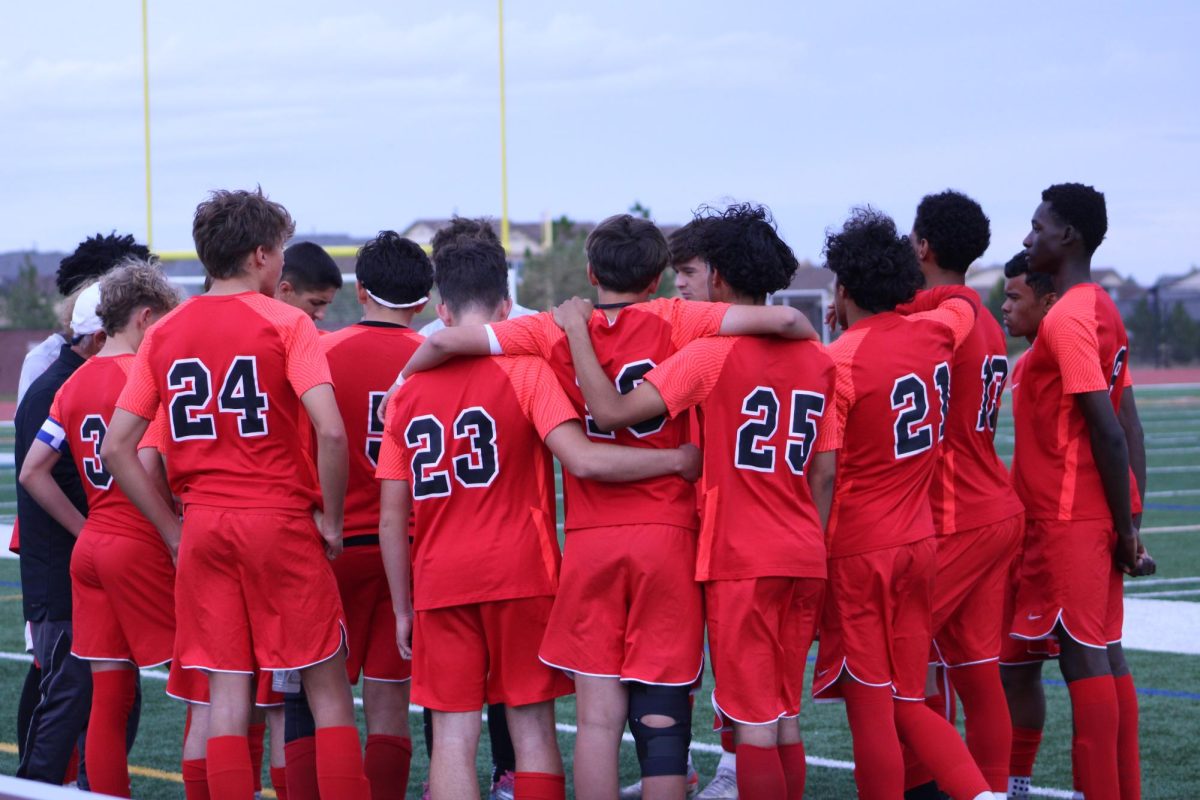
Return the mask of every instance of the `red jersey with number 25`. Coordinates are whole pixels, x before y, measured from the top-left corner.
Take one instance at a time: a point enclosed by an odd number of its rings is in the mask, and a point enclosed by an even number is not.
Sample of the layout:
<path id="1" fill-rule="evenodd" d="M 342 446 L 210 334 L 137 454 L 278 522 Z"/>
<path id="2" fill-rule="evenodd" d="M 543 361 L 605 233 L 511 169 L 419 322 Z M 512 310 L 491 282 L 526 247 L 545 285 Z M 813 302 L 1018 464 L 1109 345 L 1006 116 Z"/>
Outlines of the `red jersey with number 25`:
<path id="1" fill-rule="evenodd" d="M 48 418 L 37 435 L 38 439 L 59 451 L 61 455 L 73 458 L 82 480 L 88 502 L 87 527 L 108 534 L 126 535 L 159 544 L 163 543 L 157 531 L 127 497 L 104 466 L 98 454 L 119 396 L 125 385 L 135 357 L 131 354 L 111 356 L 95 356 L 78 368 L 59 389 L 52 403 Z"/>
<path id="2" fill-rule="evenodd" d="M 950 399 L 950 367 L 955 347 L 965 339 L 974 324 L 979 301 L 955 297 L 933 311 L 904 316 L 895 312 L 879 313 L 855 323 L 828 348 L 837 368 L 836 407 L 839 431 L 817 443 L 817 451 L 840 449 L 835 495 L 827 534 L 831 558 L 902 546 L 935 535 L 928 494 Z"/>
<path id="3" fill-rule="evenodd" d="M 328 360 L 339 410 L 343 419 L 349 444 L 349 468 L 345 502 L 344 530 L 346 537 L 378 533 L 380 489 L 375 474 L 385 427 L 377 415 L 379 405 L 393 383 L 397 370 L 405 365 L 424 337 L 404 326 L 363 321 L 321 337 L 320 345 Z"/>
<path id="4" fill-rule="evenodd" d="M 410 378 L 392 398 L 376 477 L 409 482 L 413 501 L 413 548 L 414 608 L 418 610 L 555 594 L 561 557 L 557 538 L 552 457 L 542 440 L 558 425 L 579 420 L 576 412 L 541 358 L 461 358 Z"/>
<path id="5" fill-rule="evenodd" d="M 660 298 L 623 307 L 611 323 L 603 311 L 596 310 L 589 324 L 591 340 L 601 367 L 622 393 L 630 391 L 653 369 L 690 341 L 717 333 L 729 305 Z M 676 475 L 629 483 L 606 483 L 581 480 L 564 472 L 566 530 L 616 525 L 660 523 L 692 528 L 697 526 L 695 487 Z M 584 400 L 578 387 L 568 341 L 549 312 L 507 320 L 491 326 L 505 355 L 537 355 L 548 362 L 579 414 L 585 417 L 585 432 L 595 440 L 635 447 L 676 448 L 689 441 L 688 419 L 659 417 L 610 433 L 601 431 L 587 416 Z"/>
<path id="6" fill-rule="evenodd" d="M 224 507 L 274 509 L 297 514 L 309 513 L 319 502 L 315 470 L 301 441 L 309 435 L 299 396 L 318 385 L 332 382 L 312 319 L 299 310 L 258 293 L 249 292 L 232 295 L 195 297 L 180 305 L 148 330 L 117 406 L 150 421 L 162 405 L 166 410 L 165 452 L 172 491 L 185 502 Z"/>
<path id="7" fill-rule="evenodd" d="M 702 519 L 697 552 L 696 580 L 736 580 L 760 577 L 826 577 L 826 550 L 820 520 L 804 473 L 815 445 L 834 427 L 834 364 L 819 344 L 760 337 L 709 337 L 692 342 L 645 376 L 661 395 L 672 419 L 698 404 L 702 412 L 704 448 Z"/>

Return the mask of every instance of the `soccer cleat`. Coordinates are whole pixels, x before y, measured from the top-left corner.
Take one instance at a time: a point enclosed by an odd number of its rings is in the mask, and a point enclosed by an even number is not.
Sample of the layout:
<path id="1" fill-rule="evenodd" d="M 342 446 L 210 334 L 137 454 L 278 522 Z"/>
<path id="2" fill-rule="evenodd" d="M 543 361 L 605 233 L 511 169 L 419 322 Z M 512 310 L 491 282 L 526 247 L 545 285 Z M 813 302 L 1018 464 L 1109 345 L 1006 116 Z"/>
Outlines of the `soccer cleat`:
<path id="1" fill-rule="evenodd" d="M 691 800 L 698 797 L 699 789 L 699 776 L 692 764 L 689 755 L 689 763 L 686 781 L 686 799 Z M 642 784 L 640 780 L 621 789 L 618 796 L 620 800 L 642 800 Z M 736 797 L 736 791 L 733 796 Z"/>
<path id="2" fill-rule="evenodd" d="M 515 773 L 506 769 L 492 785 L 491 791 L 489 795 L 489 800 L 514 800 Z"/>
<path id="3" fill-rule="evenodd" d="M 736 770 L 726 767 L 719 766 L 713 779 L 697 797 L 697 800 L 736 800 L 738 796 Z"/>

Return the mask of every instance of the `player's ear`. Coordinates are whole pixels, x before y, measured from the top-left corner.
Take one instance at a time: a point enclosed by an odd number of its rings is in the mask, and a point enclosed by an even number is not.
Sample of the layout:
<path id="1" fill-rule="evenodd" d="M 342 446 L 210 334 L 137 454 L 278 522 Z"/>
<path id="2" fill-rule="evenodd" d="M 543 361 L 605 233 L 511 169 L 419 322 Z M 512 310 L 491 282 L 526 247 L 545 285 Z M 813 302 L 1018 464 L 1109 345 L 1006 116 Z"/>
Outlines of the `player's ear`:
<path id="1" fill-rule="evenodd" d="M 446 327 L 453 327 L 453 316 L 448 306 L 444 303 L 438 303 L 435 309 L 438 317 Z"/>
<path id="2" fill-rule="evenodd" d="M 927 239 L 917 239 L 914 234 L 912 238 L 914 249 L 919 262 L 923 263 L 930 260 L 930 247 Z"/>
<path id="3" fill-rule="evenodd" d="M 365 289 L 361 283 L 356 283 L 357 302 L 362 306 L 366 306 L 368 302 L 368 298 Z M 281 281 L 280 288 L 282 290 L 283 281 Z"/>
<path id="4" fill-rule="evenodd" d="M 498 316 L 498 320 L 507 320 L 510 314 L 513 302 L 511 297 L 506 297 L 500 304 L 497 310 Z"/>
<path id="5" fill-rule="evenodd" d="M 295 294 L 294 286 L 287 280 L 285 279 L 280 281 L 277 287 L 276 294 L 277 297 L 283 297 Z"/>
<path id="6" fill-rule="evenodd" d="M 594 273 L 592 266 L 589 261 L 587 268 L 587 277 L 590 285 L 594 286 L 598 286 L 599 282 Z"/>
<path id="7" fill-rule="evenodd" d="M 649 285 L 647 288 L 647 293 L 653 294 L 657 292 L 661 278 L 662 274 L 660 273 Z"/>
<path id="8" fill-rule="evenodd" d="M 1048 311 L 1057 301 L 1058 297 L 1056 292 L 1049 292 L 1041 298 L 1040 302 L 1044 311 Z"/>

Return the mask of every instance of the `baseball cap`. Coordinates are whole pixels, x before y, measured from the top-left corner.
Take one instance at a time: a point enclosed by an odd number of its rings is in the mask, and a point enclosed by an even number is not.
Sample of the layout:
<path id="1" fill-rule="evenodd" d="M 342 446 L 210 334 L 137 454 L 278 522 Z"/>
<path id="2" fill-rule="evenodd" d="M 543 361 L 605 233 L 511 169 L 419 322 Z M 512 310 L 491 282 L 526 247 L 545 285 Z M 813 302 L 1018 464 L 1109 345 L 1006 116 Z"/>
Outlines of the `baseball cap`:
<path id="1" fill-rule="evenodd" d="M 71 328 L 74 336 L 78 337 L 97 333 L 104 328 L 98 315 L 97 310 L 101 300 L 100 284 L 98 280 L 85 288 L 78 296 L 72 313 Z"/>

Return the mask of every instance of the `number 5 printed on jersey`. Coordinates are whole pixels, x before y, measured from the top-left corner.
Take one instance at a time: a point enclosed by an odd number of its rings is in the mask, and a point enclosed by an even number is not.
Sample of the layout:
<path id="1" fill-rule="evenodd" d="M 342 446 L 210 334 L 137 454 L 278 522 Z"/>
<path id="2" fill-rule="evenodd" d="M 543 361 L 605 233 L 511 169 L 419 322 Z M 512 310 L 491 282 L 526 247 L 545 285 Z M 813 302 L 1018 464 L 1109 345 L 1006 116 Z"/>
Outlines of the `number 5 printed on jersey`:
<path id="1" fill-rule="evenodd" d="M 752 418 L 738 427 L 734 461 L 736 468 L 767 473 L 774 472 L 776 464 L 776 446 L 767 444 L 777 433 L 780 403 L 774 388 L 758 386 L 745 397 L 742 404 L 742 413 Z M 803 475 L 817 437 L 817 420 L 823 416 L 826 400 L 822 394 L 794 389 L 791 393 L 791 405 L 785 459 L 792 474 Z"/>

